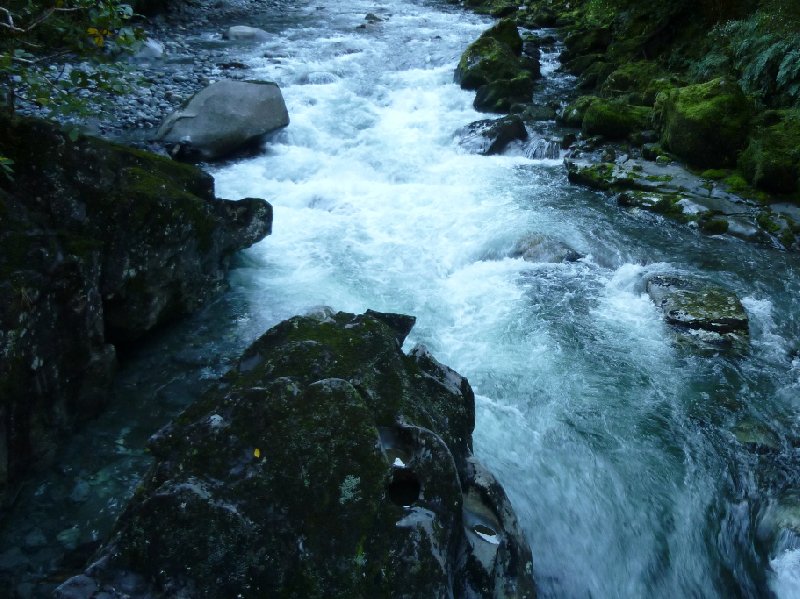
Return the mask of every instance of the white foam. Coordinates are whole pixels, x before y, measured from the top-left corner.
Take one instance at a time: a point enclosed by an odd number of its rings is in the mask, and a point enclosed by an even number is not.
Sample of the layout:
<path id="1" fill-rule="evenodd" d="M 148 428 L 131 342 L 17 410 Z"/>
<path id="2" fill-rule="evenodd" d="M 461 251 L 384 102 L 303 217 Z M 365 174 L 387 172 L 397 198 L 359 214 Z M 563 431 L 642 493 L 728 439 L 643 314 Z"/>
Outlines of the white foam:
<path id="1" fill-rule="evenodd" d="M 770 587 L 775 594 L 779 599 L 797 599 L 800 595 L 800 549 L 794 549 L 785 551 L 775 558 L 770 560 L 770 566 L 772 570 L 769 580 Z"/>

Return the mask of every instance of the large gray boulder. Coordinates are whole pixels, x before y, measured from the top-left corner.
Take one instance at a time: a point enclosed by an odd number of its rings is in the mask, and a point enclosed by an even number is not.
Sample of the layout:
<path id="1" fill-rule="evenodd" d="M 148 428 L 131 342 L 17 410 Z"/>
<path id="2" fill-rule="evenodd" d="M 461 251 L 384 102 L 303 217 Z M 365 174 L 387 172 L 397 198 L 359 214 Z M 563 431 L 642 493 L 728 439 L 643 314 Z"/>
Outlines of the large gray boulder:
<path id="1" fill-rule="evenodd" d="M 56 595 L 63 598 L 228 597 L 441 597 L 531 599 L 535 596 L 530 552 L 502 486 L 471 455 L 475 397 L 466 379 L 434 359 L 422 346 L 405 355 L 400 346 L 415 320 L 409 316 L 371 312 L 359 315 L 324 310 L 315 315 L 293 318 L 274 327 L 250 347 L 216 390 L 205 395 L 151 441 L 156 463 L 117 524 L 116 533 L 85 572 L 62 585 Z"/>
<path id="2" fill-rule="evenodd" d="M 192 97 L 186 105 L 168 116 L 158 130 L 157 139 L 172 147 L 173 154 L 180 157 L 210 160 L 221 158 L 247 145 L 259 142 L 266 134 L 289 125 L 288 111 L 279 87 L 274 82 L 248 82 L 229 80 L 221 80 L 205 88 Z"/>

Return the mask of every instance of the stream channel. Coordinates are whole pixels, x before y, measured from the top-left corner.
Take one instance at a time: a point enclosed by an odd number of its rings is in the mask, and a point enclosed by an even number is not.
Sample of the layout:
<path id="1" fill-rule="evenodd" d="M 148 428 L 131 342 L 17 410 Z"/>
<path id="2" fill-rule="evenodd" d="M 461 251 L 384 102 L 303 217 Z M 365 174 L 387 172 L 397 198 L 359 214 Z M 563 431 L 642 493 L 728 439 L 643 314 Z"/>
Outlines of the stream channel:
<path id="1" fill-rule="evenodd" d="M 604 194 L 569 185 L 561 161 L 528 158 L 537 139 L 559 137 L 556 124 L 544 121 L 528 142 L 498 157 L 471 155 L 458 144 L 457 130 L 486 116 L 472 110 L 473 94 L 453 84 L 453 70 L 462 52 L 492 21 L 441 1 L 401 0 L 384 4 L 361 0 L 278 2 L 280 20 L 267 13 L 250 23 L 275 35 L 265 44 L 240 46 L 237 59 L 249 65 L 253 77 L 280 83 L 292 124 L 270 140 L 264 153 L 211 168 L 221 197 L 264 197 L 275 205 L 274 234 L 241 255 L 231 273 L 231 290 L 202 312 L 167 331 L 132 355 L 121 375 L 114 407 L 65 446 L 58 466 L 25 486 L 0 541 L 0 573 L 14 581 L 17 594 L 32 596 L 80 566 L 105 535 L 148 464 L 146 439 L 226 369 L 238 352 L 275 322 L 325 305 L 354 313 L 372 309 L 416 315 L 418 322 L 406 344 L 424 343 L 442 361 L 467 376 L 477 393 L 475 452 L 505 486 L 532 548 L 539 596 L 549 598 L 800 597 L 800 322 L 800 260 L 795 256 L 730 238 L 707 236 L 658 216 L 622 210 Z M 741 298 L 750 318 L 750 349 L 744 356 L 698 353 L 680 345 L 642 285 L 651 274 L 690 276 L 726 286 Z M 564 242 L 585 257 L 573 263 L 532 262 L 507 256 L 518 241 L 534 234 Z M 558 43 L 543 47 L 543 79 L 535 93 L 542 100 L 567 95 L 573 80 L 558 70 Z M 209 33 L 201 33 L 196 43 L 217 43 Z M 382 20 L 367 24 L 367 12 Z"/>

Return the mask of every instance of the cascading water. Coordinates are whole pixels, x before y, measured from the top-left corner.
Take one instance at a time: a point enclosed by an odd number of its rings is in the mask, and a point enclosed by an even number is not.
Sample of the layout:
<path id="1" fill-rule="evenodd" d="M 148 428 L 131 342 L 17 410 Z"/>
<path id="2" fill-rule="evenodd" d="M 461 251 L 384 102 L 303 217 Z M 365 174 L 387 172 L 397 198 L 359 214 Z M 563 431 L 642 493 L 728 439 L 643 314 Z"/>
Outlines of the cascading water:
<path id="1" fill-rule="evenodd" d="M 242 51 L 255 76 L 280 83 L 289 108 L 292 125 L 269 141 L 265 154 L 215 168 L 218 194 L 225 197 L 263 196 L 275 205 L 274 234 L 244 254 L 232 274 L 232 293 L 193 322 L 165 344 L 179 345 L 204 334 L 196 346 L 229 353 L 283 318 L 323 305 L 354 312 L 370 309 L 410 313 L 419 318 L 408 343 L 424 342 L 439 360 L 467 375 L 477 394 L 476 453 L 504 484 L 534 551 L 536 580 L 542 597 L 800 597 L 800 479 L 796 465 L 798 432 L 800 262 L 794 257 L 727 238 L 708 237 L 655 216 L 622 211 L 602 195 L 569 185 L 559 160 L 519 148 L 505 156 L 478 157 L 461 150 L 453 133 L 484 116 L 471 109 L 473 95 L 453 85 L 453 69 L 461 53 L 491 22 L 441 2 L 400 0 L 385 6 L 363 0 L 322 0 L 287 11 L 280 21 L 254 22 L 275 34 L 273 41 Z M 659 272 L 689 275 L 725 285 L 742 297 L 751 321 L 751 349 L 743 358 L 695 354 L 680 347 L 641 286 L 645 276 Z M 572 263 L 533 262 L 511 257 L 519 241 L 535 235 L 565 243 L 584 257 Z M 105 420 L 118 448 L 141 447 L 150 430 L 141 421 L 131 432 L 118 412 Z M 557 48 L 543 54 L 545 77 L 537 98 L 557 96 L 570 88 L 571 80 L 557 71 Z M 130 488 L 132 467 L 141 468 L 142 456 L 134 452 L 109 470 L 116 489 Z M 170 404 L 172 380 L 144 388 L 128 376 L 129 393 L 138 393 L 140 412 L 150 392 Z M 552 141 L 559 134 L 553 123 L 544 123 L 533 139 Z M 759 445 L 741 443 L 740 430 L 758 432 Z M 225 369 L 223 359 L 207 370 L 210 378 Z M 180 365 L 194 362 L 184 347 Z M 365 14 L 373 13 L 381 20 L 367 24 Z"/>

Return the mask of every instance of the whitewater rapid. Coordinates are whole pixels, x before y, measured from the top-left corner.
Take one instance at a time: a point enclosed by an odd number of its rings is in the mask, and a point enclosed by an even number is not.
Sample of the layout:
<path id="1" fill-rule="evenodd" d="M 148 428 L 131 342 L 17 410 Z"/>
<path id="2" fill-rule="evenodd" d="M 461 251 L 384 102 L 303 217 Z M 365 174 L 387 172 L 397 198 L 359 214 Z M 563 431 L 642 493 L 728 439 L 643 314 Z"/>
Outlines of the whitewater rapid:
<path id="1" fill-rule="evenodd" d="M 322 1 L 298 9 L 295 22 L 272 27 L 273 39 L 242 56 L 257 77 L 280 83 L 292 124 L 269 141 L 263 155 L 214 168 L 218 196 L 267 198 L 275 206 L 274 233 L 244 254 L 232 275 L 233 290 L 247 305 L 238 325 L 252 337 L 280 320 L 325 305 L 355 313 L 370 309 L 414 314 L 418 321 L 407 344 L 424 343 L 441 360 L 468 377 L 477 394 L 476 452 L 504 483 L 534 550 L 536 580 L 543 597 L 669 597 L 798 596 L 799 516 L 790 510 L 799 477 L 788 465 L 795 456 L 800 368 L 797 358 L 798 261 L 790 256 L 728 239 L 712 238 L 652 216 L 623 212 L 602 195 L 569 185 L 558 160 L 530 160 L 520 146 L 505 156 L 471 156 L 458 145 L 457 130 L 486 116 L 472 110 L 473 95 L 453 84 L 453 69 L 465 47 L 491 22 L 440 2 Z M 741 296 L 751 319 L 752 347 L 749 357 L 697 356 L 680 349 L 641 285 L 645 275 L 659 273 L 691 275 L 728 286 Z M 585 256 L 573 264 L 532 263 L 508 256 L 516 242 L 533 234 L 561 240 Z M 778 439 L 778 448 L 764 456 L 737 442 L 732 431 L 742 420 L 758 422 Z M 542 86 L 571 87 L 550 52 Z M 367 12 L 382 20 L 367 25 Z"/>

